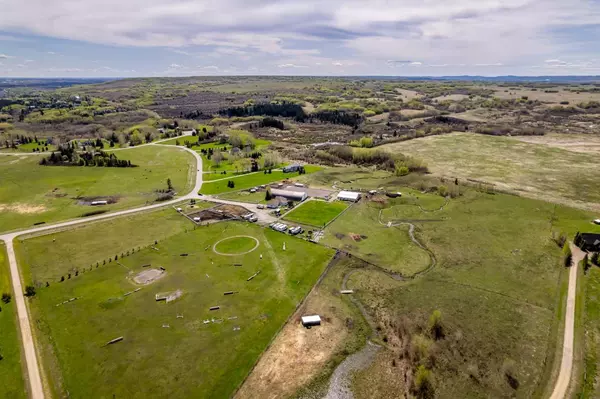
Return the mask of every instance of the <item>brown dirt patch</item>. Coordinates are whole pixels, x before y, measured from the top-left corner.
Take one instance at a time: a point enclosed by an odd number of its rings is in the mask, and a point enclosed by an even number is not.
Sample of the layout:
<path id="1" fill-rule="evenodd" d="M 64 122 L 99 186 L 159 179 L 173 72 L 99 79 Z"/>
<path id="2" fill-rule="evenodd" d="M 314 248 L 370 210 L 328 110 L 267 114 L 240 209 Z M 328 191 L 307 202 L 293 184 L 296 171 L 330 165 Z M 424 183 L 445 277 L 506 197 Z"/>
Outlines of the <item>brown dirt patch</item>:
<path id="1" fill-rule="evenodd" d="M 197 217 L 200 219 L 200 222 L 206 222 L 222 220 L 226 220 L 238 218 L 250 212 L 249 210 L 241 206 L 224 204 L 222 205 L 218 205 L 208 209 L 201 210 L 196 212 L 188 213 L 187 216 L 193 219 Z"/>
<path id="2" fill-rule="evenodd" d="M 18 203 L 14 204 L 0 204 L 0 211 L 5 212 L 12 212 L 22 214 L 31 214 L 44 212 L 48 209 L 42 205 L 33 205 Z"/>
<path id="3" fill-rule="evenodd" d="M 136 275 L 133 279 L 137 284 L 147 285 L 161 278 L 166 274 L 163 270 L 159 269 L 149 269 L 141 272 Z"/>
<path id="4" fill-rule="evenodd" d="M 333 316 L 333 312 L 328 311 L 329 305 L 318 300 L 318 297 L 311 297 L 303 310 L 299 310 L 283 329 L 262 357 L 253 371 L 236 395 L 236 399 L 257 398 L 273 399 L 289 397 L 318 374 L 334 354 L 339 344 L 346 338 L 348 331 L 344 321 L 339 318 Z M 300 317 L 304 314 L 320 314 L 322 319 L 321 326 L 308 329 L 301 326 Z"/>
<path id="5" fill-rule="evenodd" d="M 349 236 L 352 240 L 356 242 L 360 242 L 362 240 L 362 236 L 360 234 L 350 233 L 349 232 Z"/>

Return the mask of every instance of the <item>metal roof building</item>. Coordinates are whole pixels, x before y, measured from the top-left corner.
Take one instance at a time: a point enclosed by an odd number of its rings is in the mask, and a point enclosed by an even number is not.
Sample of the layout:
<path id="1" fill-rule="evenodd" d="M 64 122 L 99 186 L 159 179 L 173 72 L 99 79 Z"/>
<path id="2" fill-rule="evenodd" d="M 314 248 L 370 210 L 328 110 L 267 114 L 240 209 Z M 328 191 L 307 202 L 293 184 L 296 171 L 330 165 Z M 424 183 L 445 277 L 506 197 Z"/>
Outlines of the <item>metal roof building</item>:
<path id="1" fill-rule="evenodd" d="M 344 191 L 340 191 L 337 196 L 338 201 L 339 200 L 356 202 L 360 199 L 361 193 L 359 192 Z"/>
<path id="2" fill-rule="evenodd" d="M 283 197 L 290 200 L 299 201 L 303 201 L 307 198 L 307 194 L 304 192 L 299 192 L 287 190 L 276 189 L 272 188 L 271 191 L 272 196 L 277 197 Z"/>

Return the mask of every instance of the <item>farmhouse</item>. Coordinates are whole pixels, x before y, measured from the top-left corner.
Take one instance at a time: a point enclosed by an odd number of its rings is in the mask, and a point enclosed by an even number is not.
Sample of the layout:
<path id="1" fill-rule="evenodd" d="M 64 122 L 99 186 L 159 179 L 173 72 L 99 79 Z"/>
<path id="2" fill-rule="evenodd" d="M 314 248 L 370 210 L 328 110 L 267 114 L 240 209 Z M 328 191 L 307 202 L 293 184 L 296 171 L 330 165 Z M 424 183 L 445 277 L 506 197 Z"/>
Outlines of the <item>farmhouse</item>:
<path id="1" fill-rule="evenodd" d="M 303 201 L 308 197 L 306 193 L 304 192 L 293 191 L 289 190 L 275 189 L 271 189 L 271 192 L 272 196 L 277 197 L 281 197 L 285 198 L 289 200 L 298 201 Z"/>
<path id="2" fill-rule="evenodd" d="M 338 194 L 337 199 L 339 200 L 357 202 L 360 198 L 361 197 L 361 193 L 357 192 L 345 191 L 340 191 Z"/>
<path id="3" fill-rule="evenodd" d="M 575 242 L 582 250 L 590 252 L 600 252 L 600 234 L 588 233 L 581 233 L 575 238 Z"/>

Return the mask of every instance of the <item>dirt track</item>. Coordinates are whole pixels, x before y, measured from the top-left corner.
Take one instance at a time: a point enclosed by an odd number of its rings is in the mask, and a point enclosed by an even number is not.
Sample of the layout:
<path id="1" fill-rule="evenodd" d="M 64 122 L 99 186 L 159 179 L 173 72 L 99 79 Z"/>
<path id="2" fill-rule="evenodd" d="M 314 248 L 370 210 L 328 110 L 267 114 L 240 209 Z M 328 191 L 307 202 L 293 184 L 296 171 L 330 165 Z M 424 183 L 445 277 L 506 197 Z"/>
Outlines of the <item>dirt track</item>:
<path id="1" fill-rule="evenodd" d="M 584 258 L 585 253 L 571 243 L 572 255 L 573 253 L 572 264 L 569 271 L 569 279 L 565 320 L 562 357 L 559 374 L 552 394 L 550 399 L 562 399 L 566 397 L 567 390 L 569 386 L 571 378 L 573 363 L 574 335 L 574 327 L 575 313 L 576 297 L 577 275 L 579 262 Z"/>

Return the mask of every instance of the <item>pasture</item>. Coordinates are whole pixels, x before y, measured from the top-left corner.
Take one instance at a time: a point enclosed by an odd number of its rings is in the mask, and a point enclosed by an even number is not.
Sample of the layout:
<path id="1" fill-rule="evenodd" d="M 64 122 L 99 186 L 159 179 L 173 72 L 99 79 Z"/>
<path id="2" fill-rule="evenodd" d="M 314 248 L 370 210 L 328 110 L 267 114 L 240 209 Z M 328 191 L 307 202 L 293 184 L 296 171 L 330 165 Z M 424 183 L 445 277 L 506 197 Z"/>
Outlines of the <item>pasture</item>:
<path id="1" fill-rule="evenodd" d="M 39 166 L 40 156 L 0 156 L 0 175 L 2 179 L 0 186 L 0 225 L 2 231 L 28 227 L 41 222 L 47 223 L 84 216 L 91 212 L 108 212 L 153 203 L 159 194 L 155 190 L 167 190 L 167 179 L 170 178 L 176 192 L 185 195 L 192 187 L 196 172 L 195 160 L 192 155 L 184 151 L 164 146 L 145 146 L 116 152 L 120 159 L 127 159 L 139 166 L 134 168 L 85 167 L 67 166 Z M 88 202 L 96 199 L 115 201 L 101 207 L 91 207 Z"/>
<path id="2" fill-rule="evenodd" d="M 317 227 L 323 227 L 337 216 L 348 207 L 348 204 L 340 201 L 328 202 L 317 200 L 309 200 L 299 205 L 290 212 L 285 215 L 284 219 L 290 221 L 306 225 Z"/>
<path id="3" fill-rule="evenodd" d="M 529 143 L 512 138 L 463 133 L 450 134 L 423 138 L 382 146 L 382 149 L 406 153 L 422 159 L 427 163 L 430 170 L 437 176 L 455 177 L 494 184 L 499 189 L 518 193 L 525 196 L 593 210 L 600 210 L 600 192 L 597 188 L 597 183 L 600 179 L 600 160 L 596 154 L 576 152 L 540 143 Z"/>
<path id="4" fill-rule="evenodd" d="M 449 201 L 441 210 L 423 206 L 422 210 L 406 199 L 384 209 L 382 218 L 396 221 L 411 220 L 415 227 L 415 238 L 433 253 L 436 263 L 428 272 L 408 280 L 398 281 L 370 266 L 356 272 L 348 279 L 348 287 L 358 290 L 358 296 L 381 329 L 391 351 L 381 353 L 372 365 L 357 375 L 354 386 L 357 393 L 377 389 L 380 396 L 387 396 L 394 390 L 411 388 L 382 380 L 378 375 L 398 372 L 390 364 L 393 360 L 400 369 L 416 366 L 411 359 L 400 355 L 408 343 L 425 339 L 426 350 L 417 357 L 419 364 L 426 364 L 433 374 L 436 397 L 461 397 L 496 392 L 495 396 L 531 397 L 540 395 L 552 381 L 549 377 L 559 337 L 556 333 L 563 309 L 559 304 L 566 278 L 561 249 L 551 240 L 551 231 L 562 231 L 572 237 L 576 231 L 600 230 L 589 223 L 591 214 L 578 210 L 504 194 L 491 195 L 468 190 L 460 197 Z M 434 310 L 442 311 L 445 338 L 433 340 L 423 331 L 427 329 L 427 320 Z M 354 216 L 357 228 L 369 221 L 356 212 L 362 209 L 357 207 L 350 210 L 328 228 L 327 240 L 334 240 L 331 234 L 339 229 L 337 221 Z M 389 231 L 381 248 L 407 247 L 391 233 L 394 228 L 382 228 Z M 504 373 L 508 364 L 518 384 L 509 385 Z M 356 255 L 370 260 L 364 252 Z"/>
<path id="5" fill-rule="evenodd" d="M 430 264 L 430 258 L 427 252 L 412 243 L 408 234 L 409 225 L 399 225 L 390 228 L 386 226 L 387 220 L 381 221 L 380 216 L 381 204 L 366 200 L 361 200 L 327 227 L 322 242 L 327 245 L 343 250 L 392 272 L 407 276 L 413 275 L 426 269 Z"/>
<path id="6" fill-rule="evenodd" d="M 5 399 L 25 399 L 27 396 L 25 392 L 25 383 L 22 376 L 25 371 L 21 364 L 20 343 L 19 331 L 17 322 L 16 305 L 14 298 L 8 303 L 0 302 L 0 329 L 1 333 L 0 342 L 0 398 Z M 12 294 L 12 289 L 10 280 L 9 267 L 5 246 L 3 243 L 0 243 L 0 295 L 5 293 Z"/>
<path id="7" fill-rule="evenodd" d="M 144 235 L 136 216 L 125 222 L 131 230 L 139 230 L 136 243 L 124 237 L 125 245 L 116 243 L 102 232 L 115 229 L 100 223 L 69 231 L 27 239 L 18 245 L 18 256 L 35 281 L 46 274 L 50 263 L 66 269 L 62 254 L 69 253 L 74 237 L 98 237 L 95 241 L 80 239 L 77 263 L 88 269 L 62 282 L 52 282 L 50 287 L 40 287 L 31 305 L 36 325 L 45 333 L 39 334 L 46 372 L 53 383 L 53 391 L 58 397 L 67 392 L 74 397 L 83 397 L 92 392 L 99 397 L 222 397 L 230 397 L 279 329 L 322 272 L 333 254 L 331 250 L 248 223 L 236 222 L 219 223 L 194 229 L 182 216 L 174 215 L 187 222 L 187 231 L 169 217 L 161 221 L 166 211 L 152 215 L 155 223 L 173 233 L 154 244 L 155 234 L 146 233 L 146 247 L 106 264 L 95 265 L 99 258 L 112 258 L 118 247 L 134 247 Z M 132 280 L 139 272 L 161 268 L 166 269 L 161 278 L 147 285 L 139 286 Z M 171 302 L 157 301 L 154 295 L 178 292 L 182 295 Z M 55 239 L 56 251 L 47 254 L 48 242 Z M 124 341 L 105 346 L 108 341 L 121 335 Z M 59 306 L 55 305 L 70 298 L 79 299 Z M 297 267 L 298 259 L 302 259 L 302 267 Z M 208 309 L 219 305 L 218 311 Z M 150 214 L 141 216 L 147 220 Z"/>

